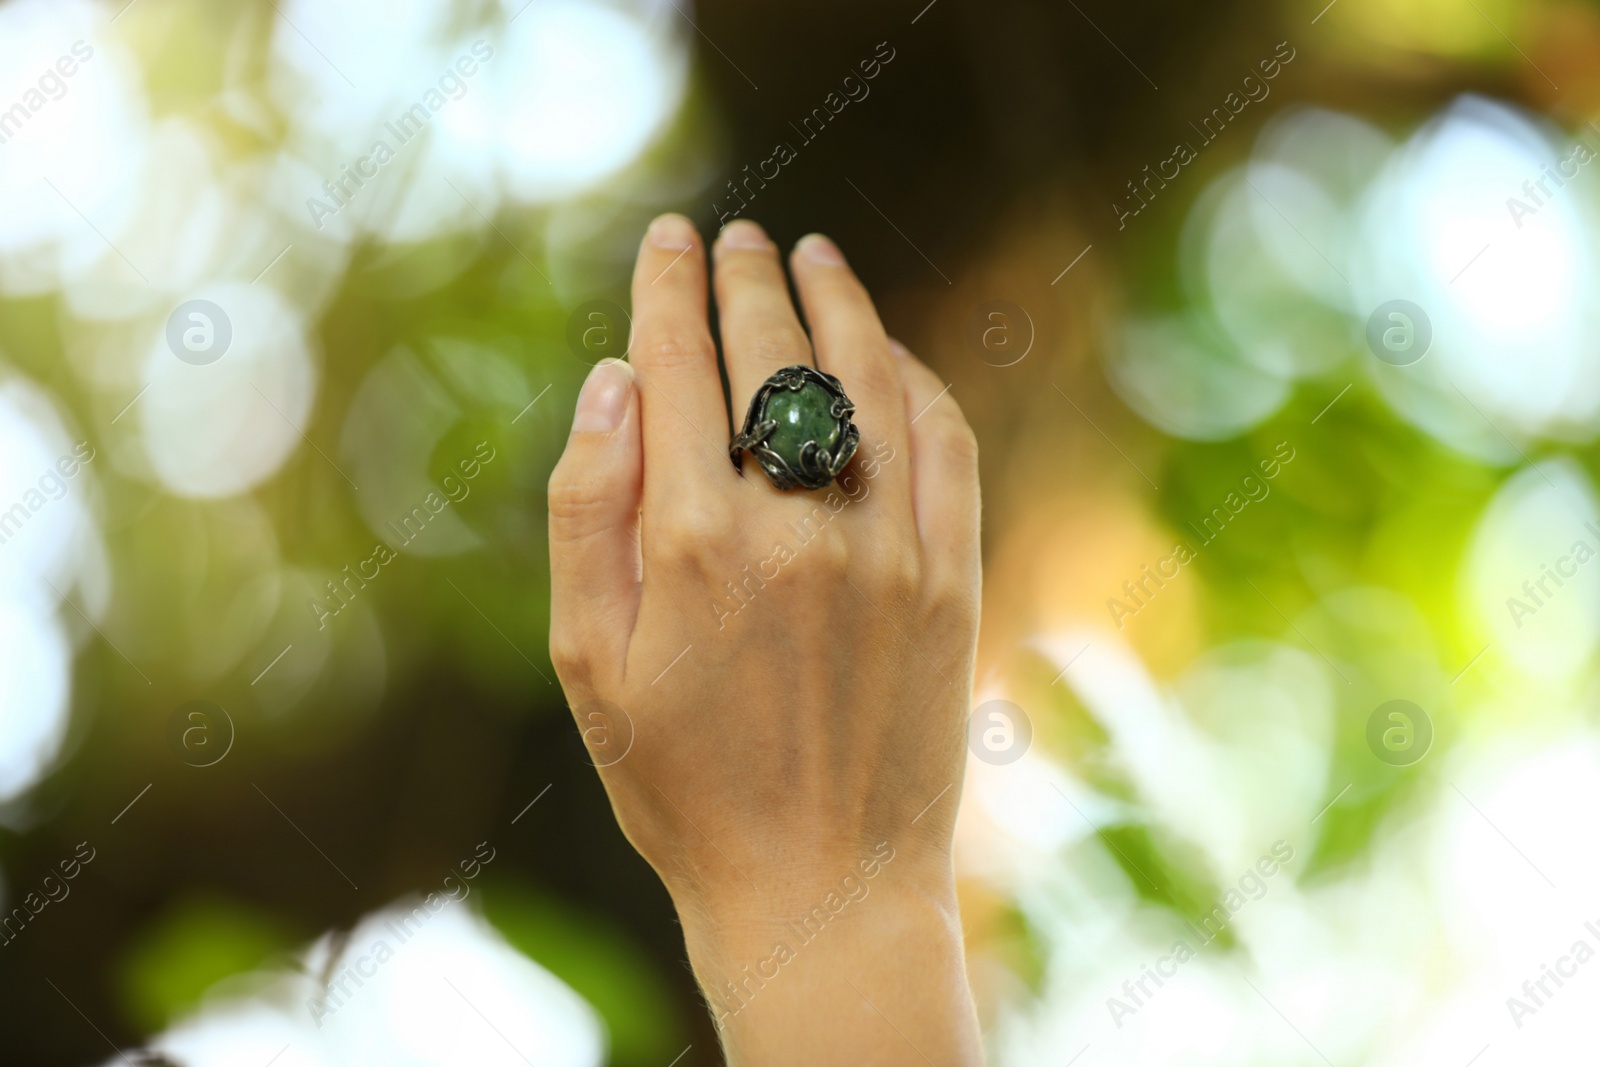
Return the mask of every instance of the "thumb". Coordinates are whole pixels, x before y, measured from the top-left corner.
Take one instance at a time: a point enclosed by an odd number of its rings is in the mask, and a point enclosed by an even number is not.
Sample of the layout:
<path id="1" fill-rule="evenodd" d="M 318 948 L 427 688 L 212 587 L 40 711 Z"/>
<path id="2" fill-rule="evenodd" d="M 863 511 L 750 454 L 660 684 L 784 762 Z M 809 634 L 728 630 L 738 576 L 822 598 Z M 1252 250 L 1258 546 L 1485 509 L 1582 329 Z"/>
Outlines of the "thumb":
<path id="1" fill-rule="evenodd" d="M 551 476 L 548 492 L 549 536 L 551 555 L 551 657 L 563 684 L 587 687 L 594 676 L 619 676 L 639 603 L 641 570 L 638 533 L 643 467 L 638 397 L 630 364 L 606 359 L 592 369 L 579 395 L 569 443 Z"/>

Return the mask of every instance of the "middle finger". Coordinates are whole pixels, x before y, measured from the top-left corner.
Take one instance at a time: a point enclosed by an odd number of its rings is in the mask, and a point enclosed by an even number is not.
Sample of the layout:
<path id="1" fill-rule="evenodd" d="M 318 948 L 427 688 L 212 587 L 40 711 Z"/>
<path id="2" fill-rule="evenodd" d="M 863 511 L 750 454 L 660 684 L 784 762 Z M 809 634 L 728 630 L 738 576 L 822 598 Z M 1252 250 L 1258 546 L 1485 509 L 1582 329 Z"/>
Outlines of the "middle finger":
<path id="1" fill-rule="evenodd" d="M 777 249 L 758 224 L 740 219 L 725 226 L 715 245 L 715 286 L 725 362 L 729 381 L 734 432 L 741 428 L 750 400 L 763 382 L 776 371 L 789 365 L 813 363 L 810 343 L 793 306 Z"/>

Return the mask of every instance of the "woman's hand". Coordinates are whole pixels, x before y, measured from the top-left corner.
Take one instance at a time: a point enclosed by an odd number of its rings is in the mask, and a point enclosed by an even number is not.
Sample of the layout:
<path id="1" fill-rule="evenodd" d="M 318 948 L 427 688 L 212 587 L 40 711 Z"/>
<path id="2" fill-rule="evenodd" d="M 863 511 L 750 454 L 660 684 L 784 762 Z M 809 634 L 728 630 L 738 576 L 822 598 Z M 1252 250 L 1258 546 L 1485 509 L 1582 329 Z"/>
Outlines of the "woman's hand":
<path id="1" fill-rule="evenodd" d="M 975 1063 L 981 1058 L 962 962 L 950 847 L 964 758 L 979 597 L 979 507 L 975 438 L 939 379 L 885 335 L 870 298 L 830 241 L 815 235 L 800 242 L 790 262 L 810 333 L 795 314 L 777 248 L 753 222 L 729 224 L 715 247 L 714 286 L 736 425 L 761 382 L 785 365 L 808 363 L 839 378 L 855 405 L 861 448 L 835 484 L 823 490 L 778 492 L 748 456 L 742 473 L 729 463 L 730 420 L 707 316 L 707 258 L 689 220 L 671 214 L 655 221 L 641 246 L 634 278 L 631 364 L 600 364 L 584 385 L 566 452 L 551 478 L 552 658 L 625 834 L 660 875 L 679 908 L 691 957 L 734 1064 Z"/>

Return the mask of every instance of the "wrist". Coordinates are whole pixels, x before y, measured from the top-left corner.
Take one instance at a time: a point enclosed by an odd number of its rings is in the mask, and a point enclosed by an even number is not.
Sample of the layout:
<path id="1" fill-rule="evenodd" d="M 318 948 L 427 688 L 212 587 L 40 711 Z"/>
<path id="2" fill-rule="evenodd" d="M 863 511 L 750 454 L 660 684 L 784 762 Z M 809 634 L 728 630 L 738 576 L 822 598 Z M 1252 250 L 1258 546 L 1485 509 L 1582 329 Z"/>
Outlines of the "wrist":
<path id="1" fill-rule="evenodd" d="M 813 933 L 847 915 L 880 910 L 878 904 L 866 908 L 867 901 L 891 898 L 910 907 L 956 911 L 953 864 L 947 849 L 927 854 L 887 840 L 794 861 L 762 864 L 759 870 L 740 868 L 724 877 L 684 879 L 668 886 L 688 937 L 711 948 L 758 941 L 789 931 L 802 938 L 808 921 Z"/>
<path id="2" fill-rule="evenodd" d="M 739 1025 L 759 1025 L 760 1018 L 810 1001 L 819 982 L 854 999 L 847 977 L 874 1001 L 894 995 L 881 990 L 883 981 L 941 983 L 959 1005 L 968 1005 L 961 928 L 953 875 L 949 862 L 925 866 L 903 852 L 882 848 L 828 874 L 819 866 L 785 879 L 784 884 L 724 893 L 714 899 L 700 893 L 678 905 L 689 957 L 720 1030 Z"/>
<path id="3" fill-rule="evenodd" d="M 678 908 L 691 954 L 723 962 L 757 953 L 770 956 L 775 945 L 786 943 L 792 948 L 819 943 L 819 938 L 856 940 L 869 927 L 886 930 L 903 925 L 913 930 L 931 926 L 959 930 L 959 915 L 953 879 L 940 879 L 896 869 L 892 863 L 881 867 L 873 878 L 855 872 L 808 878 L 771 892 L 732 894 L 712 900 L 700 895 L 693 903 L 680 903 Z"/>
<path id="4" fill-rule="evenodd" d="M 904 1062 L 930 1062 L 939 1067 L 966 1067 L 983 1061 L 965 968 L 962 933 L 952 878 L 935 879 L 896 868 L 896 860 L 879 866 L 876 876 L 840 875 L 831 886 L 824 879 L 805 896 L 749 902 L 739 911 L 695 915 L 681 911 L 689 957 L 732 1065 L 760 1064 L 767 1067 L 847 1061 L 864 1047 L 909 1041 Z M 834 1019 L 832 1028 L 816 1028 L 816 1019 Z M 886 1029 L 885 1019 L 903 1032 Z"/>

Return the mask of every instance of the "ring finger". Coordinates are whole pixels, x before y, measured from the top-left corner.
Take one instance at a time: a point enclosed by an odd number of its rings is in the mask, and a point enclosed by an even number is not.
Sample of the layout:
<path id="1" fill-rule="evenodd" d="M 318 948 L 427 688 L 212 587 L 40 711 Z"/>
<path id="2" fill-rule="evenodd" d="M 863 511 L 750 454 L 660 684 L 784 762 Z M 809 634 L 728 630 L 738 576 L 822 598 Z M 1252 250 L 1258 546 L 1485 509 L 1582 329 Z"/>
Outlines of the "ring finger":
<path id="1" fill-rule="evenodd" d="M 855 420 L 860 430 L 863 454 L 886 444 L 893 455 L 908 455 L 908 431 L 900 373 L 891 354 L 887 338 L 870 296 L 846 263 L 835 244 L 818 234 L 801 239 L 791 259 L 797 286 L 811 331 L 819 369 L 838 377 L 857 406 Z M 879 487 L 908 514 L 910 506 L 909 463 L 897 463 L 885 469 Z"/>
<path id="2" fill-rule="evenodd" d="M 734 432 L 740 431 L 751 398 L 768 377 L 785 366 L 813 363 L 810 343 L 793 306 L 777 249 L 757 223 L 738 219 L 724 228 L 715 246 L 715 284 L 725 365 L 728 373 Z"/>

